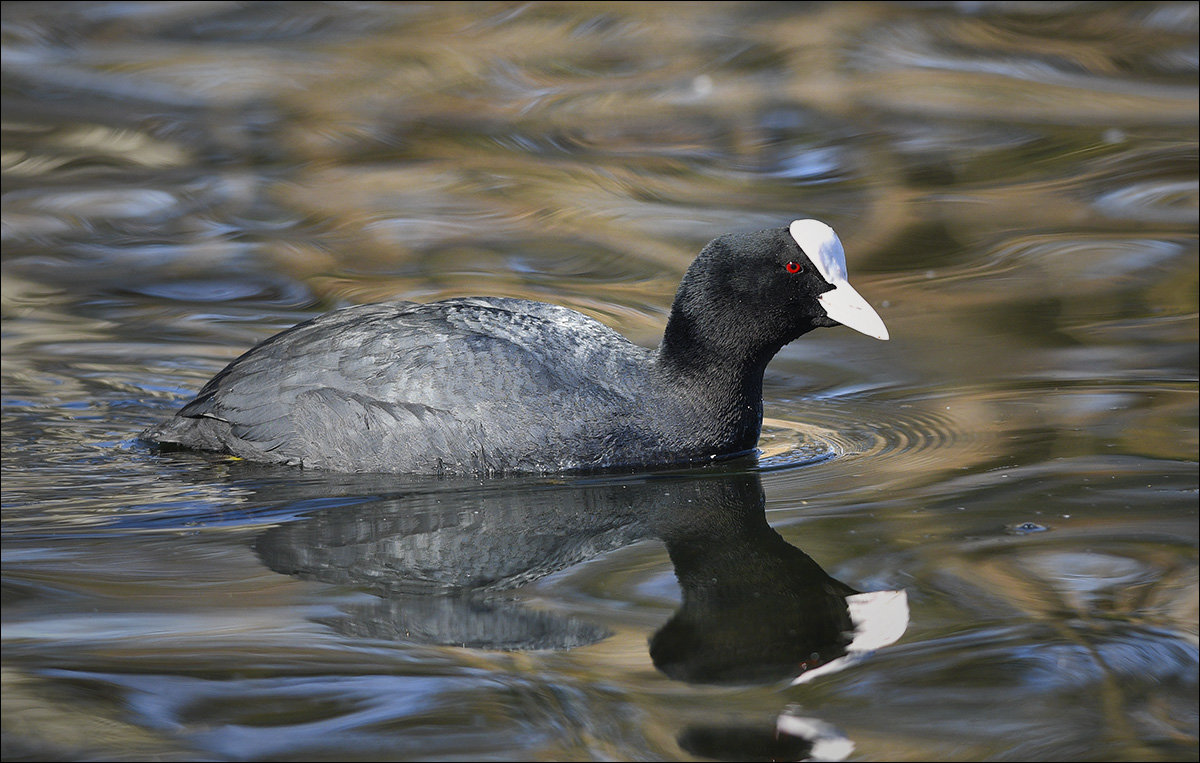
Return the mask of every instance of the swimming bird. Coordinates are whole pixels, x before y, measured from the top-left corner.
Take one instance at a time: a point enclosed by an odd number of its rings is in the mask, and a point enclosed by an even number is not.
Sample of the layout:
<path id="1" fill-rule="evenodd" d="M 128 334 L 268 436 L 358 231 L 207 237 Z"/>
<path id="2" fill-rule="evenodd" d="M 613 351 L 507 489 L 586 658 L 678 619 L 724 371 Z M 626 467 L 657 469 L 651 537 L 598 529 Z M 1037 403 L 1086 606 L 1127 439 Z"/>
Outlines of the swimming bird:
<path id="1" fill-rule="evenodd" d="M 316 317 L 272 336 L 229 363 L 171 418 L 142 432 L 141 438 L 161 446 L 217 451 L 250 460 L 345 472 L 500 475 L 702 463 L 754 451 L 762 425 L 762 376 L 769 361 L 785 345 L 816 328 L 842 324 L 878 339 L 889 338 L 881 318 L 848 283 L 843 245 L 831 227 L 817 220 L 798 220 L 785 227 L 720 236 L 707 244 L 688 268 L 678 288 L 660 346 L 642 348 L 596 320 L 564 307 L 514 298 L 468 297 L 425 303 L 398 301 L 347 307 Z"/>

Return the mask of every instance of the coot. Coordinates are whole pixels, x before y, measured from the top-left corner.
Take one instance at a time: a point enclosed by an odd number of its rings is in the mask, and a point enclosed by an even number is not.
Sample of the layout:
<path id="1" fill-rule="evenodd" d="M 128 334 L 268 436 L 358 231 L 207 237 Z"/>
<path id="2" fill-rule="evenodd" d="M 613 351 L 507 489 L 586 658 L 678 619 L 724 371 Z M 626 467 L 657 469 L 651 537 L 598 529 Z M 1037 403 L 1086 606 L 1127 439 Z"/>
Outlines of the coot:
<path id="1" fill-rule="evenodd" d="M 147 429 L 141 437 L 159 445 L 218 451 L 251 460 L 346 472 L 370 471 L 421 474 L 485 474 L 562 471 L 704 462 L 753 450 L 762 421 L 762 377 L 767 363 L 784 345 L 816 327 L 842 324 L 882 340 L 889 337 L 880 317 L 847 282 L 843 246 L 831 227 L 814 220 L 797 220 L 788 227 L 717 237 L 700 252 L 679 285 L 661 344 L 654 349 L 639 347 L 601 323 L 564 307 L 511 298 L 471 297 L 422 304 L 400 301 L 343 308 L 299 324 L 264 341 L 229 364 L 171 419 Z"/>

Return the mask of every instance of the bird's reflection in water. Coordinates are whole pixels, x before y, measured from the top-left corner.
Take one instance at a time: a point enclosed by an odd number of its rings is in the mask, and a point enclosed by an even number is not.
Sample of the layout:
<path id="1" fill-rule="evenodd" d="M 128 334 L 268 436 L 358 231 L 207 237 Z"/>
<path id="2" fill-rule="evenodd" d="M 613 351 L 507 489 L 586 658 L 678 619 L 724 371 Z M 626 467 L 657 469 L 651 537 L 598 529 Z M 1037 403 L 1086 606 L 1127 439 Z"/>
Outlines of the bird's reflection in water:
<path id="1" fill-rule="evenodd" d="M 656 668 L 673 679 L 694 683 L 757 684 L 789 680 L 797 684 L 842 666 L 901 637 L 908 620 L 904 592 L 861 593 L 828 575 L 811 557 L 787 542 L 767 524 L 761 480 L 756 472 L 600 479 L 560 484 L 535 481 L 455 492 L 452 497 L 434 491 L 323 509 L 264 533 L 255 544 L 260 557 L 274 570 L 301 577 L 369 588 L 379 600 L 349 611 L 330 625 L 347 634 L 426 643 L 509 650 L 564 649 L 594 643 L 609 635 L 604 627 L 557 613 L 527 608 L 504 592 L 597 555 L 654 536 L 664 541 L 682 591 L 681 607 L 650 639 L 650 654 Z M 791 759 L 844 757 L 854 746 L 822 722 L 784 713 L 769 727 L 693 727 L 680 734 L 680 745 L 694 754 L 720 759 Z"/>
<path id="2" fill-rule="evenodd" d="M 566 649 L 593 643 L 610 635 L 606 628 L 553 612 L 529 609 L 507 592 L 526 583 L 648 536 L 646 505 L 638 502 L 660 493 L 657 486 L 597 482 L 577 488 L 539 482 L 512 482 L 469 486 L 451 492 L 418 490 L 401 495 L 315 511 L 296 521 L 269 530 L 256 540 L 256 552 L 271 569 L 304 578 L 365 587 L 379 597 L 370 603 L 346 609 L 344 617 L 327 623 L 341 632 L 358 636 L 498 650 Z M 344 477 L 330 477 L 339 487 L 370 491 L 371 483 Z M 394 488 L 381 481 L 379 494 Z"/>

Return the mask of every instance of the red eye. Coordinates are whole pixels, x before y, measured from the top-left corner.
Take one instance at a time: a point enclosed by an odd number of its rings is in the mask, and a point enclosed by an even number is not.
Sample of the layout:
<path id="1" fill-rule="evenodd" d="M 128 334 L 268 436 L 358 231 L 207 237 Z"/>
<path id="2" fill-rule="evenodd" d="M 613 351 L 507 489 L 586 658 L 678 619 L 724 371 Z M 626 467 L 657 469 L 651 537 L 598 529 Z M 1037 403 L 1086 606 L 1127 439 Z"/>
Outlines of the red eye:
<path id="1" fill-rule="evenodd" d="M 802 270 L 802 266 L 799 262 L 795 261 L 790 261 L 784 266 L 788 273 L 794 274 L 798 273 Z"/>

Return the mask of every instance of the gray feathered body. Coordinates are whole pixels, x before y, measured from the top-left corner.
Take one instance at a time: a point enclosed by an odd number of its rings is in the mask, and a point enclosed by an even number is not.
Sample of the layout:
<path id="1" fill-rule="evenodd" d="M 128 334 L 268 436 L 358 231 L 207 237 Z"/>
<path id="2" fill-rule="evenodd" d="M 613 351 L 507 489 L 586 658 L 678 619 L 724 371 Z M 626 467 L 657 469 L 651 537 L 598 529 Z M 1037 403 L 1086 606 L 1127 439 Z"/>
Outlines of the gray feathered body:
<path id="1" fill-rule="evenodd" d="M 173 418 L 144 432 L 143 437 L 158 443 L 225 452 L 248 459 L 339 471 L 405 472 L 414 474 L 536 472 L 661 463 L 664 451 L 680 461 L 696 460 L 729 445 L 723 436 L 679 426 L 680 421 L 697 420 L 657 373 L 653 350 L 639 347 L 599 322 L 564 307 L 507 298 L 465 298 L 425 304 L 397 302 L 357 306 L 328 313 L 272 337 L 231 363 Z"/>

